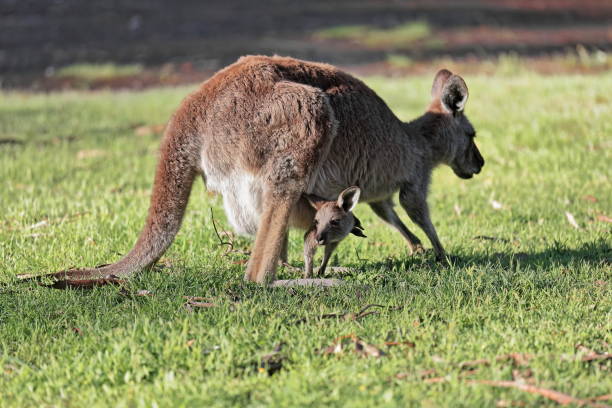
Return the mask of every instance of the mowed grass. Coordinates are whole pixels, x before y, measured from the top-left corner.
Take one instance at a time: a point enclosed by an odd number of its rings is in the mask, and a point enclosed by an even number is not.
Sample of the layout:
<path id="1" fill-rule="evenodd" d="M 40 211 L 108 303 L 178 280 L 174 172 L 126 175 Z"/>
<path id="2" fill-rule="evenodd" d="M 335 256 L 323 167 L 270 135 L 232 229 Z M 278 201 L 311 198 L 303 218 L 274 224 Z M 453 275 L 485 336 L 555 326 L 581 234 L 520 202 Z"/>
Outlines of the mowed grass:
<path id="1" fill-rule="evenodd" d="M 612 119 L 612 75 L 543 77 L 527 74 L 513 77 L 465 77 L 471 92 L 466 111 L 478 131 L 477 142 L 487 162 L 482 173 L 471 180 L 459 180 L 447 167 L 436 170 L 429 199 L 436 228 L 452 259 L 450 266 L 435 263 L 431 254 L 410 257 L 400 234 L 385 225 L 363 204 L 356 209 L 369 238 L 348 237 L 334 254 L 333 264 L 352 268 L 338 276 L 350 284 L 336 288 L 270 289 L 243 282 L 244 254 L 225 254 L 211 224 L 211 208 L 219 230 L 229 229 L 218 197 L 207 194 L 201 182 L 196 183 L 180 234 L 157 268 L 132 278 L 125 290 L 107 286 L 88 291 L 60 291 L 16 281 L 15 274 L 56 271 L 71 266 L 92 266 L 117 260 L 135 241 L 146 216 L 159 139 L 154 125 L 163 124 L 190 88 L 149 90 L 142 92 L 71 92 L 55 94 L 3 93 L 0 97 L 0 282 L 0 406 L 322 406 L 494 406 L 498 403 L 522 402 L 530 406 L 555 404 L 539 395 L 465 381 L 469 379 L 523 381 L 585 399 L 611 392 L 610 361 L 582 362 L 586 348 L 600 354 L 611 351 L 611 235 L 612 197 L 610 186 Z M 372 78 L 367 81 L 404 120 L 420 114 L 428 102 L 431 77 L 397 79 Z M 338 337 L 352 334 L 386 352 L 383 357 L 366 357 L 349 351 L 328 356 L 321 352 Z M 323 314 L 354 312 L 369 304 L 383 305 L 362 319 L 320 318 Z M 302 232 L 291 234 L 290 263 L 301 267 Z M 186 309 L 184 296 L 209 297 L 216 307 Z M 531 356 L 524 367 L 496 357 L 520 352 Z M 462 361 L 487 359 L 473 373 L 461 368 Z M 280 364 L 264 360 L 281 343 Z M 234 247 L 248 250 L 249 240 L 234 238 Z M 296 271 L 279 270 L 279 278 L 296 278 Z M 134 296 L 140 290 L 149 290 L 153 296 Z M 566 212 L 572 215 L 580 229 L 570 224 Z M 420 237 L 425 235 L 401 214 Z M 424 381 L 427 377 L 444 378 L 436 383 Z M 393 341 L 415 343 L 387 347 Z"/>

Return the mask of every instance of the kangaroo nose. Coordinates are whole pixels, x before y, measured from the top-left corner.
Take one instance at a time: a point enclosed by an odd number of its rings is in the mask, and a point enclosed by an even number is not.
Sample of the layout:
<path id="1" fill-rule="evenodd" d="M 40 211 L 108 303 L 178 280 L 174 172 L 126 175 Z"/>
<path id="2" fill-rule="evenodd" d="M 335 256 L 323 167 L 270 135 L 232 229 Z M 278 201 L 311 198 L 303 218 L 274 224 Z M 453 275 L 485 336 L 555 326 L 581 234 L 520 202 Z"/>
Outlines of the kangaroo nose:
<path id="1" fill-rule="evenodd" d="M 327 234 L 325 233 L 320 233 L 322 234 L 318 234 L 316 238 L 318 244 L 320 245 L 324 245 L 327 239 Z"/>

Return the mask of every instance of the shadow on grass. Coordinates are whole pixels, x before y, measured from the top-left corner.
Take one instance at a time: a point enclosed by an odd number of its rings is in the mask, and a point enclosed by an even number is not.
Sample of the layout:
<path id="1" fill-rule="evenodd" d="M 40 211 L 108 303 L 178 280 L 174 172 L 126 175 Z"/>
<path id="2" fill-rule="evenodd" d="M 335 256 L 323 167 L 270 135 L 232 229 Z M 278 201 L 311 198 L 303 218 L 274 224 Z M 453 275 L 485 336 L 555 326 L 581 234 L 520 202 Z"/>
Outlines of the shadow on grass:
<path id="1" fill-rule="evenodd" d="M 595 241 L 586 243 L 577 248 L 570 248 L 566 245 L 558 241 L 553 242 L 550 247 L 538 252 L 497 252 L 465 255 L 449 254 L 448 258 L 449 262 L 448 266 L 435 260 L 432 251 L 428 251 L 424 254 L 399 258 L 389 258 L 379 261 L 371 259 L 365 259 L 360 262 L 351 266 L 357 270 L 369 269 L 399 269 L 430 268 L 435 271 L 449 266 L 458 269 L 472 267 L 491 267 L 504 269 L 513 268 L 520 266 L 526 268 L 534 267 L 538 268 L 547 267 L 564 267 L 580 263 L 585 263 L 592 266 L 602 266 L 612 264 L 612 247 L 603 237 Z M 356 273 L 347 271 L 343 276 L 350 276 Z"/>

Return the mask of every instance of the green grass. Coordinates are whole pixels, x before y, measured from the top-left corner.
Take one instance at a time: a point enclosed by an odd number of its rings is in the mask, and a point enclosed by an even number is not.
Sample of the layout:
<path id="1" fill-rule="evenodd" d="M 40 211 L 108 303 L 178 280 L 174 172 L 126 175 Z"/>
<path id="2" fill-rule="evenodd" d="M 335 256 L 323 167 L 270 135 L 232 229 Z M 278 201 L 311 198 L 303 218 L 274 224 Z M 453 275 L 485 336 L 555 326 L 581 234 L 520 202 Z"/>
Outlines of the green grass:
<path id="1" fill-rule="evenodd" d="M 372 48 L 387 47 L 398 49 L 414 46 L 415 43 L 423 43 L 429 48 L 438 48 L 443 45 L 440 40 L 434 36 L 430 27 L 426 21 L 414 21 L 405 23 L 389 28 L 380 28 L 364 25 L 359 25 L 337 26 L 319 30 L 313 34 L 315 38 L 327 40 L 346 40 L 355 42 Z"/>
<path id="2" fill-rule="evenodd" d="M 190 88 L 121 92 L 39 94 L 3 93 L 0 99 L 0 298 L 0 405 L 8 407 L 39 406 L 322 406 L 494 406 L 500 400 L 525 402 L 529 406 L 554 404 L 541 397 L 519 391 L 465 383 L 464 379 L 512 380 L 513 366 L 495 357 L 512 352 L 532 354 L 529 364 L 533 383 L 584 399 L 611 392 L 610 362 L 583 363 L 576 348 L 579 343 L 598 352 L 611 351 L 610 224 L 597 219 L 600 214 L 611 216 L 610 171 L 612 123 L 612 75 L 543 77 L 523 74 L 510 77 L 465 77 L 471 92 L 467 112 L 478 131 L 477 141 L 487 161 L 482 174 L 469 181 L 458 180 L 447 167 L 435 171 L 430 198 L 434 223 L 453 261 L 451 266 L 436 264 L 430 254 L 410 258 L 400 235 L 375 218 L 367 206 L 359 205 L 356 211 L 366 228 L 367 239 L 348 238 L 337 250 L 333 262 L 353 269 L 341 276 L 350 283 L 344 287 L 327 289 L 268 289 L 242 282 L 244 255 L 224 255 L 210 222 L 210 207 L 222 229 L 228 228 L 218 197 L 207 195 L 201 182 L 196 184 L 181 232 L 159 266 L 130 280 L 128 291 L 149 290 L 154 296 L 125 296 L 114 286 L 87 291 L 58 291 L 15 281 L 16 273 L 34 273 L 116 261 L 134 242 L 146 215 L 159 135 L 134 131 L 135 127 L 164 122 Z M 431 77 L 403 79 L 373 78 L 367 81 L 403 119 L 419 115 L 428 101 Z M 354 334 L 388 352 L 380 358 L 321 354 L 338 336 Z M 325 313 L 354 312 L 371 303 L 404 308 L 382 311 L 357 321 L 317 318 Z M 261 358 L 282 341 L 283 367 L 273 375 L 259 369 Z M 183 295 L 214 297 L 217 307 L 186 312 Z M 293 232 L 290 245 L 290 263 L 301 267 L 301 232 Z M 460 362 L 486 358 L 492 363 L 463 378 Z M 432 369 L 447 382 L 425 383 L 419 373 Z M 415 347 L 384 347 L 386 341 L 414 341 Z M 573 228 L 564 212 L 572 213 L 581 229 Z M 282 270 L 279 278 L 296 278 L 294 271 Z M 235 246 L 247 249 L 249 241 L 236 238 Z M 499 211 L 491 207 L 492 198 L 504 205 Z M 474 239 L 485 235 L 496 240 Z"/>
<path id="3" fill-rule="evenodd" d="M 80 63 L 66 66 L 59 69 L 55 75 L 59 77 L 73 77 L 87 80 L 106 79 L 124 76 L 137 75 L 143 71 L 142 65 L 138 64 L 119 65 L 112 63 L 93 64 L 89 63 Z"/>
<path id="4" fill-rule="evenodd" d="M 392 66 L 398 68 L 407 68 L 411 67 L 414 63 L 413 59 L 407 56 L 399 54 L 388 54 L 386 57 L 386 62 Z"/>

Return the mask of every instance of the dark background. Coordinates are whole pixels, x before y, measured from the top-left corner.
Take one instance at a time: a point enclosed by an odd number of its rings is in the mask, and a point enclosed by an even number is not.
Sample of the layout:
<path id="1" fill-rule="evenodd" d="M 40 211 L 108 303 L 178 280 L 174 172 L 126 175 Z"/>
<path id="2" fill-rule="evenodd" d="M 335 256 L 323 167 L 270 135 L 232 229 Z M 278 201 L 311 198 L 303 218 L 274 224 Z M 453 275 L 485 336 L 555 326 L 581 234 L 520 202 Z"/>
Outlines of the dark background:
<path id="1" fill-rule="evenodd" d="M 287 55 L 352 67 L 376 66 L 391 52 L 419 61 L 448 56 L 458 59 L 475 58 L 485 59 L 509 52 L 530 56 L 538 56 L 573 52 L 579 44 L 587 49 L 608 52 L 612 49 L 612 0 L 545 0 L 395 1 L 387 0 L 343 1 L 306 0 L 266 1 L 241 0 L 177 1 L 151 0 L 100 1 L 94 0 L 0 0 L 0 74 L 3 86 L 27 84 L 57 68 L 78 62 L 140 63 L 149 69 L 169 64 L 187 76 L 193 72 L 210 72 L 230 63 L 240 55 L 262 53 Z M 367 47 L 355 42 L 316 38 L 317 30 L 344 25 L 365 25 L 377 28 L 390 28 L 410 21 L 425 21 L 441 44 L 433 48 L 417 44 L 411 47 Z"/>

